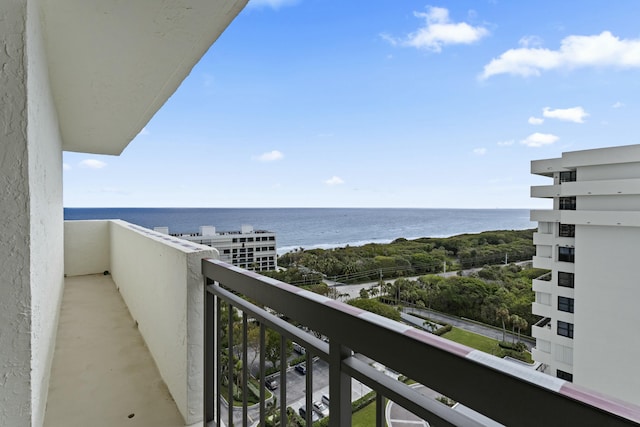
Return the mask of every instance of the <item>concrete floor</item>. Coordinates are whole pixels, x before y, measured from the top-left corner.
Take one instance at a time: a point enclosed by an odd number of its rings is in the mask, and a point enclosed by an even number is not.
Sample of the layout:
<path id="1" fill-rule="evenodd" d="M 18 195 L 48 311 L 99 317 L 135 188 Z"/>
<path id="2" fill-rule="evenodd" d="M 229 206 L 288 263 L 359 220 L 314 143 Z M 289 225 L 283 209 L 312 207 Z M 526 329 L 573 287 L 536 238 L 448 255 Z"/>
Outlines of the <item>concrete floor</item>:
<path id="1" fill-rule="evenodd" d="M 60 315 L 44 425 L 50 427 L 89 426 L 143 426 L 165 427 L 185 426 L 184 422 L 124 302 L 110 277 L 101 275 L 91 275 L 66 278 Z"/>

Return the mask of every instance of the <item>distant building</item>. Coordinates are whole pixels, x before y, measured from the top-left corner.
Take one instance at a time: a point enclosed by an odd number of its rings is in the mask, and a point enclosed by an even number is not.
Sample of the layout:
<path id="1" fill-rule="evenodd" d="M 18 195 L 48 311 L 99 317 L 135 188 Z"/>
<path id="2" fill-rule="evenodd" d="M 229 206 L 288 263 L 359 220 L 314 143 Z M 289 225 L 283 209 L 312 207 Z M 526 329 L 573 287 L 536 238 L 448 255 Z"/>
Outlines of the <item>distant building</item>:
<path id="1" fill-rule="evenodd" d="M 543 364 L 546 373 L 636 404 L 640 403 L 640 376 L 638 372 L 640 345 L 637 341 L 637 329 L 640 322 L 640 270 L 638 264 L 640 260 L 640 145 L 625 146 L 563 153 L 561 158 L 533 161 L 530 173 L 551 178 L 554 184 L 531 187 L 531 197 L 553 199 L 553 210 L 531 210 L 531 220 L 538 221 L 538 229 L 534 236 L 536 252 L 533 263 L 534 267 L 549 269 L 551 273 L 533 281 L 533 289 L 536 295 L 532 313 L 544 318 L 531 328 L 536 341 L 532 357 Z"/>
<path id="2" fill-rule="evenodd" d="M 169 233 L 168 227 L 157 227 L 153 230 L 191 241 L 216 248 L 220 254 L 220 260 L 253 271 L 271 271 L 277 268 L 276 236 L 274 232 L 262 230 L 254 230 L 251 225 L 242 225 L 240 231 L 232 231 L 216 232 L 215 226 L 201 226 L 199 233 L 191 233 L 177 234 Z"/>

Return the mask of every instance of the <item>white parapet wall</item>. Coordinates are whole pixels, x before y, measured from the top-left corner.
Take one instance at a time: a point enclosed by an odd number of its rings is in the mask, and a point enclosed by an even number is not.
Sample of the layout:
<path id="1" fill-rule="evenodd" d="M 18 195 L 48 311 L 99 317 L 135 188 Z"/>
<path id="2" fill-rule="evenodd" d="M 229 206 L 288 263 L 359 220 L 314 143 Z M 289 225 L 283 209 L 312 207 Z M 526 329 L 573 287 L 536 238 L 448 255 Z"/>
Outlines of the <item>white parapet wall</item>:
<path id="1" fill-rule="evenodd" d="M 206 258 L 218 258 L 217 250 L 118 220 L 102 221 L 65 221 L 65 274 L 70 275 L 91 274 L 109 271 L 125 302 L 157 366 L 159 371 L 187 424 L 193 424 L 202 420 L 203 336 L 203 281 L 201 273 L 201 259 Z"/>
<path id="2" fill-rule="evenodd" d="M 86 221 L 65 221 L 64 226 L 64 273 L 68 276 L 73 276 L 102 273 L 110 270 L 110 256 L 109 221 L 105 220 L 88 220 Z"/>

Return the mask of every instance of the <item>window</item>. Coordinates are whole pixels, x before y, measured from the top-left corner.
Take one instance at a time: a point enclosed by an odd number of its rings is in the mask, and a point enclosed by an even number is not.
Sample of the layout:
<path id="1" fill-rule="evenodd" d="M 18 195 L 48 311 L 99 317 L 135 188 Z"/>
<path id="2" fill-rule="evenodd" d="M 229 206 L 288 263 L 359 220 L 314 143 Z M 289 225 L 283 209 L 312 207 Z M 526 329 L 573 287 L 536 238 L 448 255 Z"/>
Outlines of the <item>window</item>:
<path id="1" fill-rule="evenodd" d="M 575 299 L 566 297 L 558 296 L 558 310 L 561 311 L 572 313 L 574 313 L 574 300 Z"/>
<path id="2" fill-rule="evenodd" d="M 561 336 L 564 336 L 569 338 L 573 338 L 574 330 L 574 326 L 573 324 L 561 321 L 557 321 L 557 334 Z"/>
<path id="3" fill-rule="evenodd" d="M 269 241 L 275 241 L 275 236 L 270 236 L 269 239 Z"/>
<path id="4" fill-rule="evenodd" d="M 574 248 L 564 247 L 559 247 L 558 250 L 558 260 L 563 262 L 567 262 L 574 263 L 575 255 L 575 250 Z"/>
<path id="5" fill-rule="evenodd" d="M 240 238 L 240 242 L 246 242 L 246 238 Z"/>
<path id="6" fill-rule="evenodd" d="M 562 210 L 576 210 L 576 197 L 560 197 L 559 202 L 560 202 L 559 209 Z"/>
<path id="7" fill-rule="evenodd" d="M 572 273 L 562 272 L 558 272 L 558 286 L 572 288 L 574 288 L 574 274 Z"/>
<path id="8" fill-rule="evenodd" d="M 254 240 L 254 238 L 252 237 L 250 237 L 246 240 L 249 242 L 253 242 Z"/>
<path id="9" fill-rule="evenodd" d="M 557 378 L 559 378 L 567 381 L 572 382 L 573 378 L 573 376 L 572 374 L 561 370 L 557 370 Z"/>
<path id="10" fill-rule="evenodd" d="M 560 183 L 567 182 L 575 182 L 576 180 L 576 171 L 566 171 L 564 172 L 560 172 Z"/>
<path id="11" fill-rule="evenodd" d="M 229 254 L 230 252 L 230 250 L 228 249 L 224 249 L 223 253 L 225 254 Z"/>
<path id="12" fill-rule="evenodd" d="M 232 241 L 233 243 L 237 243 L 238 241 L 238 239 L 237 238 L 233 238 Z"/>
<path id="13" fill-rule="evenodd" d="M 559 224 L 559 236 L 562 237 L 575 237 L 575 225 L 573 224 Z"/>

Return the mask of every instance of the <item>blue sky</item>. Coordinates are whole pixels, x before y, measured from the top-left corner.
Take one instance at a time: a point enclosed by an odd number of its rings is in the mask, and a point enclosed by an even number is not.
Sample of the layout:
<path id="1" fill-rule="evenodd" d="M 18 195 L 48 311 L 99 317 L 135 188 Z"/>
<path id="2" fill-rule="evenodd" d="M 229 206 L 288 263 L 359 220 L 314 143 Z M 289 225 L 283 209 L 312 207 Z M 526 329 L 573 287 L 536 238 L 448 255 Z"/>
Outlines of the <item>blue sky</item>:
<path id="1" fill-rule="evenodd" d="M 548 208 L 548 201 L 530 199 L 528 187 L 549 182 L 529 174 L 530 160 L 561 156 L 561 152 L 638 143 L 640 67 L 640 2 L 633 0 L 563 2 L 479 1 L 431 2 L 404 0 L 253 0 L 230 25 L 175 93 L 119 157 L 64 153 L 64 202 L 66 207 L 414 207 L 437 208 Z"/>

